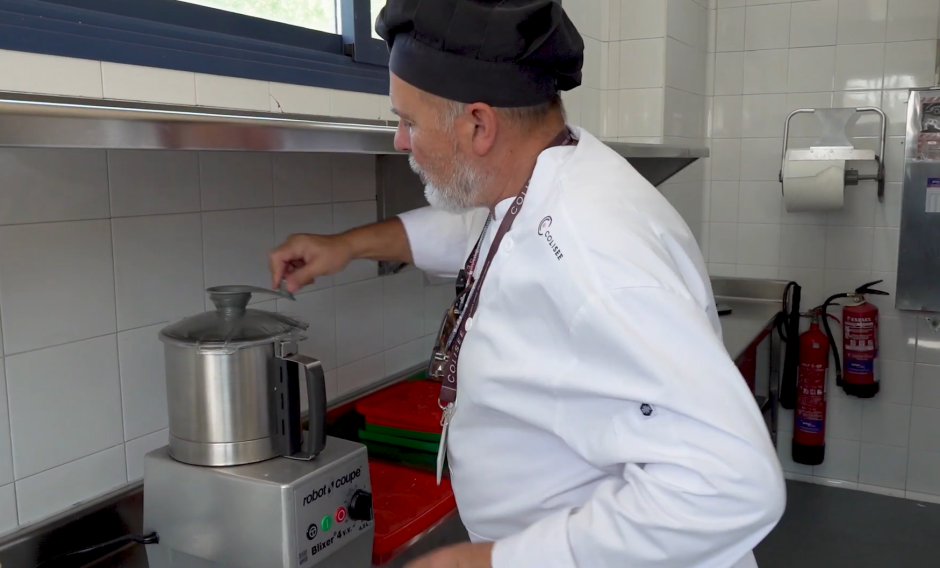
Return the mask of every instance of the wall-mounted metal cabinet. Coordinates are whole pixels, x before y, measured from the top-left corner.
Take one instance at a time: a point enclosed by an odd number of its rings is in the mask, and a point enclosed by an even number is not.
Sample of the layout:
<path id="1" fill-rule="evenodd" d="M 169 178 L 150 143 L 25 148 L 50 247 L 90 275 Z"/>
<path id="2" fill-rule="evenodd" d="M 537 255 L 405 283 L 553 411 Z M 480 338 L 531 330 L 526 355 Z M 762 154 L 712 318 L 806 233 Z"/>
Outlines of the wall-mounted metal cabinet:
<path id="1" fill-rule="evenodd" d="M 907 113 L 903 186 L 899 239 L 895 307 L 903 310 L 940 312 L 940 87 L 910 90 Z"/>

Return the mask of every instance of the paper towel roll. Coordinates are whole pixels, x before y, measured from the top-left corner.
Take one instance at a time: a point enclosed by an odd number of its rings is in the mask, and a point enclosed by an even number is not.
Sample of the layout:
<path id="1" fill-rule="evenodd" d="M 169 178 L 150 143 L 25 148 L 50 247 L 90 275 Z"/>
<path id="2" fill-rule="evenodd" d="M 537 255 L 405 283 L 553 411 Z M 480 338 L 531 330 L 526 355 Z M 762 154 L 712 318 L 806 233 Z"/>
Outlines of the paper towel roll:
<path id="1" fill-rule="evenodd" d="M 827 211 L 842 209 L 844 202 L 844 183 L 845 161 L 825 160 L 789 160 L 785 162 L 783 174 L 783 195 L 785 208 L 788 212 Z"/>

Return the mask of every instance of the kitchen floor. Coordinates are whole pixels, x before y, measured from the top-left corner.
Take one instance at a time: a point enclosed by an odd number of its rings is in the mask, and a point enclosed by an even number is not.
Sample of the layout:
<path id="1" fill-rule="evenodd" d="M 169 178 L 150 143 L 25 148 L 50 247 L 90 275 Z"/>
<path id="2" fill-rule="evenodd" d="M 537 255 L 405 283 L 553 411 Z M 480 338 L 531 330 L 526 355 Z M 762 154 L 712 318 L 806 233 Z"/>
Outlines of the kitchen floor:
<path id="1" fill-rule="evenodd" d="M 940 565 L 940 505 L 889 497 L 851 490 L 834 488 L 787 480 L 788 503 L 786 513 L 780 523 L 755 550 L 759 568 L 830 568 L 841 566 L 856 568 L 923 567 Z"/>

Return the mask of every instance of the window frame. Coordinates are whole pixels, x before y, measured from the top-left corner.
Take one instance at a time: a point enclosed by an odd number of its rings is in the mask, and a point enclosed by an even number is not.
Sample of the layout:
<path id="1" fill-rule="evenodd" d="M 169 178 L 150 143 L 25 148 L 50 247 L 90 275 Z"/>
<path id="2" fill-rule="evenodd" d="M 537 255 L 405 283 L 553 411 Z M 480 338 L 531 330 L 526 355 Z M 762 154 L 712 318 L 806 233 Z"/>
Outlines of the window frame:
<path id="1" fill-rule="evenodd" d="M 0 49 L 28 52 L 184 71 L 384 95 L 388 94 L 388 50 L 383 41 L 374 39 L 371 34 L 373 19 L 369 0 L 337 0 L 337 16 L 341 25 L 340 33 L 333 34 L 174 0 L 0 0 Z"/>
<path id="2" fill-rule="evenodd" d="M 371 0 L 337 0 L 338 9 L 344 15 L 353 14 L 352 18 L 345 17 L 341 18 L 343 39 L 348 48 L 352 46 L 352 52 L 347 54 L 352 56 L 354 61 L 387 67 L 389 62 L 389 52 L 385 42 L 372 37 L 372 31 L 376 15 L 371 14 Z"/>

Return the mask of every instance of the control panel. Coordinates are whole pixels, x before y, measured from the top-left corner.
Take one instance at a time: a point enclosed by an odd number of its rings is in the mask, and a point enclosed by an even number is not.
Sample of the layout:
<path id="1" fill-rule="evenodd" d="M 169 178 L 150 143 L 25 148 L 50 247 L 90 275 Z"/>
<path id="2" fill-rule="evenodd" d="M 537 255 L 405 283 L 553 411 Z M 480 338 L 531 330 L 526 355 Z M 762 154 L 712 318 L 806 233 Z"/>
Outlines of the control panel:
<path id="1" fill-rule="evenodd" d="M 298 553 L 298 566 L 305 568 L 316 565 L 372 527 L 374 520 L 368 461 L 364 460 L 355 460 L 344 466 L 333 468 L 297 486 L 294 491 Z"/>

